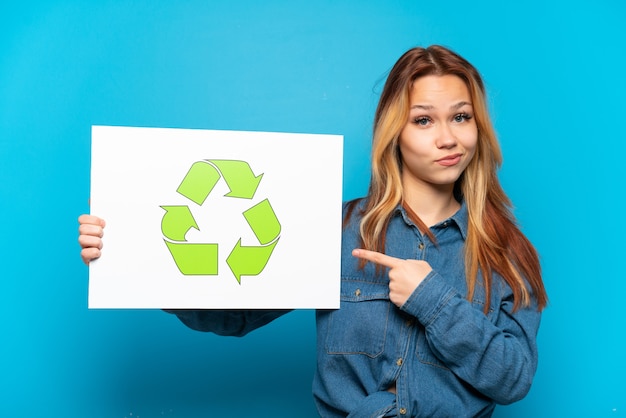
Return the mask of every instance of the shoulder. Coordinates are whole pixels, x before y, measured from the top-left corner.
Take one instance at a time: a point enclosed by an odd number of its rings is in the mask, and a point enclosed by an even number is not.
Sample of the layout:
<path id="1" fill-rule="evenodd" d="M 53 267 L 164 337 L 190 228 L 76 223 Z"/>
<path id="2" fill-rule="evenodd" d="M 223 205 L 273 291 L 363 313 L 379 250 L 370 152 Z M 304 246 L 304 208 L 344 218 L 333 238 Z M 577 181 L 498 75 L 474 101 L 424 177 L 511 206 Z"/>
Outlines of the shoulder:
<path id="1" fill-rule="evenodd" d="M 348 225 L 359 224 L 364 212 L 366 200 L 363 196 L 355 199 L 343 202 L 342 214 L 342 218 L 344 227 L 347 227 Z"/>
<path id="2" fill-rule="evenodd" d="M 365 198 L 358 198 L 352 200 L 343 202 L 342 219 L 342 237 L 343 244 L 348 246 L 351 248 L 356 248 L 360 239 L 360 225 L 363 217 L 365 205 Z"/>

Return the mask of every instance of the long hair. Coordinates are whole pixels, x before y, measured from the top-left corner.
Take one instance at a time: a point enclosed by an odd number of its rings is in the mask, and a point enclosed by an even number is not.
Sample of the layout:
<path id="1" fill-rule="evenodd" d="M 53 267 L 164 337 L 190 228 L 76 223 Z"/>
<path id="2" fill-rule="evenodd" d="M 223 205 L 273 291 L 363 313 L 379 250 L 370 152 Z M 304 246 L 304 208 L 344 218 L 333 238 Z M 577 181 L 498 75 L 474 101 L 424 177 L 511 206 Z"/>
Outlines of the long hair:
<path id="1" fill-rule="evenodd" d="M 394 209 L 403 202 L 403 190 L 401 178 L 402 162 L 399 150 L 399 137 L 409 118 L 410 94 L 412 85 L 418 78 L 429 75 L 454 75 L 463 80 L 467 86 L 471 99 L 478 131 L 478 140 L 474 157 L 454 186 L 455 194 L 464 199 L 468 209 L 469 221 L 465 252 L 466 279 L 468 292 L 467 297 L 471 299 L 478 284 L 479 271 L 483 282 L 486 299 L 490 299 L 493 272 L 499 273 L 512 289 L 514 297 L 514 309 L 529 305 L 532 295 L 536 298 L 538 309 L 543 309 L 547 303 L 547 296 L 542 280 L 538 254 L 533 246 L 520 230 L 512 213 L 510 201 L 501 186 L 496 173 L 502 162 L 501 150 L 488 114 L 484 84 L 478 71 L 462 57 L 445 47 L 434 45 L 427 48 L 413 48 L 403 54 L 393 67 L 387 78 L 375 113 L 372 152 L 372 173 L 360 227 L 361 239 L 364 248 L 384 252 L 386 230 Z M 421 231 L 434 241 L 434 237 L 422 220 L 405 205 L 408 213 Z"/>

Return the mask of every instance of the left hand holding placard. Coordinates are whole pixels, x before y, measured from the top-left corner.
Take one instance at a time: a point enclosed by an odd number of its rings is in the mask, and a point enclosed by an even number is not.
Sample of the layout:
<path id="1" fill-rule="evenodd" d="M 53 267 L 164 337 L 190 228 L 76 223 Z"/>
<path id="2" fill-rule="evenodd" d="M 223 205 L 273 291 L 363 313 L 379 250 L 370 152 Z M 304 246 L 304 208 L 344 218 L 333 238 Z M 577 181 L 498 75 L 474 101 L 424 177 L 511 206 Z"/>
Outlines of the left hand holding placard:
<path id="1" fill-rule="evenodd" d="M 388 268 L 390 299 L 394 304 L 400 307 L 407 301 L 409 297 L 417 287 L 432 270 L 428 262 L 421 260 L 416 260 L 412 259 L 406 260 L 393 257 L 378 252 L 362 249 L 353 249 L 352 256 L 362 259 L 381 265 Z"/>
<path id="2" fill-rule="evenodd" d="M 81 247 L 81 257 L 84 263 L 88 265 L 92 261 L 100 257 L 103 245 L 102 238 L 104 234 L 104 228 L 106 224 L 104 220 L 96 216 L 85 214 L 78 217 L 79 227 L 79 234 L 78 241 Z"/>

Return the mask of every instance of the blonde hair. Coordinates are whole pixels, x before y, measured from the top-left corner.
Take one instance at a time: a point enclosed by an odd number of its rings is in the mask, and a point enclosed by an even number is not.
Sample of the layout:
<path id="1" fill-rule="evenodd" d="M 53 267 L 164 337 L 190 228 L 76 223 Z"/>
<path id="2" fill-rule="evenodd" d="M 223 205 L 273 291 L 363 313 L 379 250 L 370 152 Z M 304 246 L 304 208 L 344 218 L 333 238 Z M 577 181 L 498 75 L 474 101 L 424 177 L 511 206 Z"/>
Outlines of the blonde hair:
<path id="1" fill-rule="evenodd" d="M 389 73 L 375 113 L 372 152 L 372 173 L 360 228 L 363 248 L 384 252 L 387 226 L 395 208 L 403 202 L 403 191 L 401 178 L 402 164 L 398 143 L 400 133 L 408 121 L 410 90 L 416 79 L 428 75 L 456 75 L 464 81 L 470 94 L 478 131 L 478 141 L 474 157 L 455 185 L 455 194 L 464 198 L 468 209 L 469 219 L 467 239 L 465 245 L 465 258 L 468 299 L 473 296 L 480 271 L 488 301 L 490 296 L 493 271 L 500 274 L 513 290 L 515 309 L 530 304 L 531 293 L 535 297 L 540 310 L 547 305 L 547 296 L 542 282 L 540 264 L 536 250 L 520 230 L 511 211 L 511 203 L 501 186 L 496 174 L 502 162 L 501 150 L 488 114 L 484 84 L 478 71 L 466 60 L 454 52 L 442 46 L 434 45 L 427 48 L 413 48 L 402 55 Z M 428 228 L 411 209 L 405 206 L 419 229 L 434 241 L 434 237 Z"/>

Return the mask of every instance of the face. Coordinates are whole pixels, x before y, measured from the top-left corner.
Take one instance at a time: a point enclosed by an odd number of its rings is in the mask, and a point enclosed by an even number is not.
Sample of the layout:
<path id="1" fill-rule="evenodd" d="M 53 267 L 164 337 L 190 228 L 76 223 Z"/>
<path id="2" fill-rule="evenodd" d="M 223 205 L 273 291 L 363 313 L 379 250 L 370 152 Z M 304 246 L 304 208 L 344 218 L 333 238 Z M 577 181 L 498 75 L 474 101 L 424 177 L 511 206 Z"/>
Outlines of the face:
<path id="1" fill-rule="evenodd" d="M 442 76 L 425 76 L 416 80 L 411 88 L 409 118 L 399 137 L 399 145 L 403 163 L 402 178 L 404 189 L 442 189 L 452 191 L 453 186 L 468 165 L 474 155 L 478 137 L 478 132 L 469 91 L 463 80 L 452 74 Z"/>

